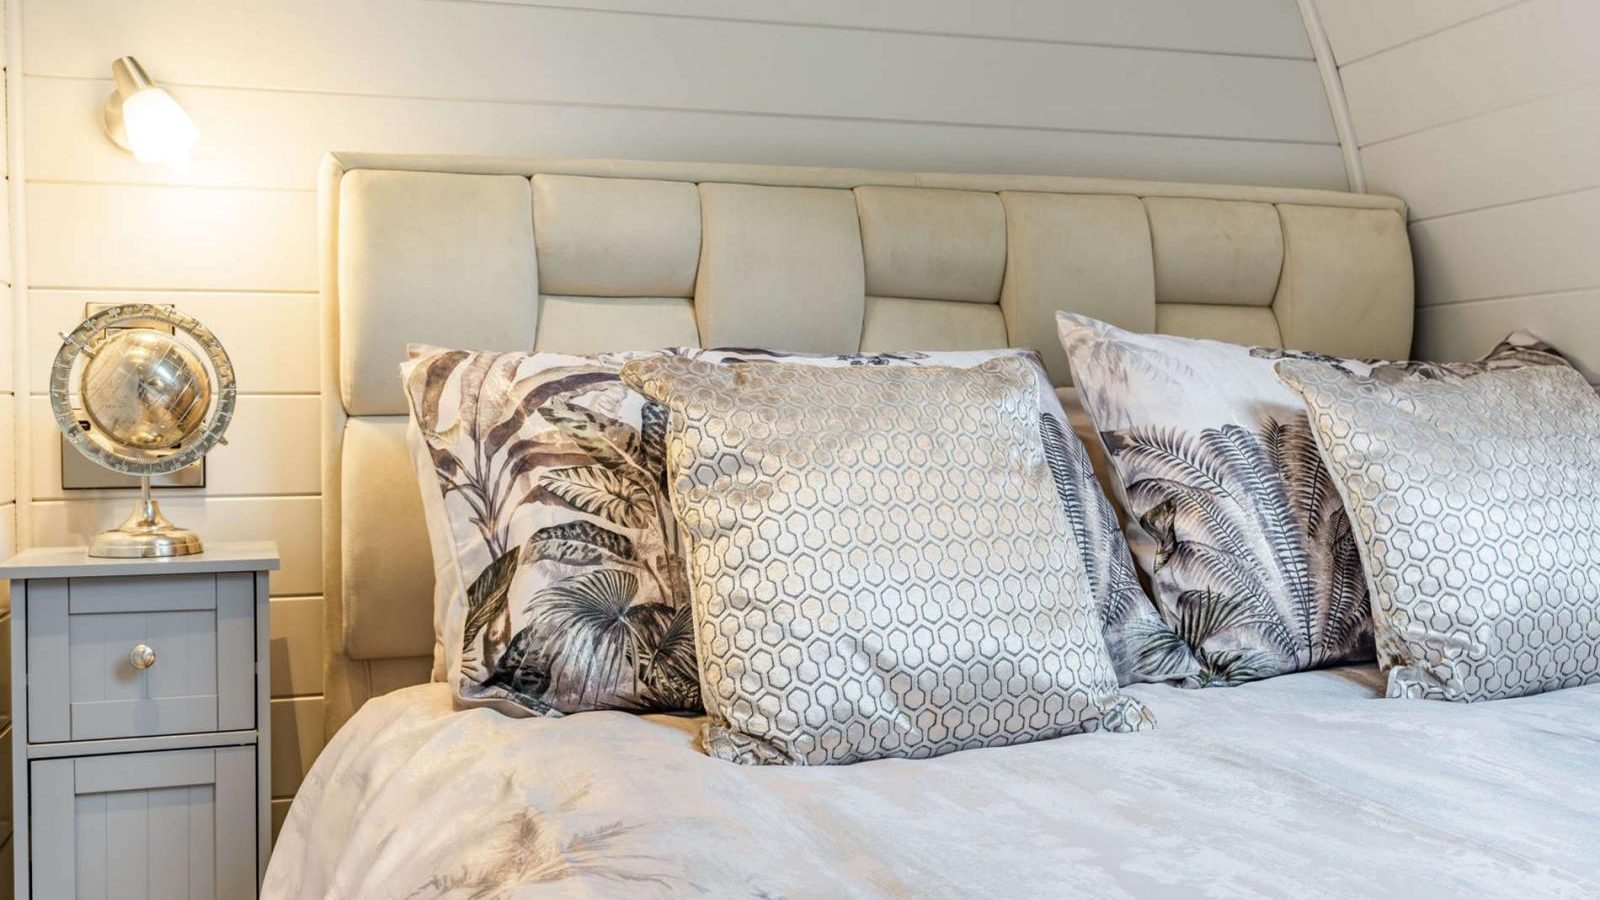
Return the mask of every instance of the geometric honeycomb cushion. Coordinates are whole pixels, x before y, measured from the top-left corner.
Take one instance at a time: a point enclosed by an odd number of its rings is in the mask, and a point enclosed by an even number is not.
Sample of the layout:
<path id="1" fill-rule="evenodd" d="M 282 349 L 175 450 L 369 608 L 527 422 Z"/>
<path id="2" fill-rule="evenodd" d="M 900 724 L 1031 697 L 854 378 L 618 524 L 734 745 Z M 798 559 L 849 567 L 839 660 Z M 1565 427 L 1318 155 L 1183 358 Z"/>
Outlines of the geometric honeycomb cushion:
<path id="1" fill-rule="evenodd" d="M 910 351 L 824 355 L 761 349 L 714 349 L 684 348 L 672 352 L 712 363 L 798 364 L 828 366 L 941 366 L 967 368 L 1001 356 L 1019 356 L 1029 361 L 1038 380 L 1039 428 L 1059 500 L 1066 512 L 1102 623 L 1103 634 L 1120 682 L 1171 682 L 1194 678 L 1200 667 L 1186 643 L 1178 637 L 1157 612 L 1140 580 L 1117 516 L 1099 482 L 1083 442 L 1078 439 L 1036 353 L 1030 350 Z"/>
<path id="2" fill-rule="evenodd" d="M 1351 517 L 1369 582 L 1380 663 L 1389 670 L 1388 696 L 1470 701 L 1513 697 L 1600 681 L 1600 399 L 1579 373 L 1565 366 L 1540 366 L 1493 372 L 1466 379 L 1413 379 L 1387 383 L 1315 363 L 1285 361 L 1278 364 L 1279 377 L 1304 398 L 1318 446 Z"/>
<path id="3" fill-rule="evenodd" d="M 622 370 L 623 381 L 667 408 L 666 464 L 669 494 L 683 538 L 706 723 L 700 742 L 715 757 L 746 764 L 823 765 L 887 757 L 922 757 L 1098 730 L 1125 732 L 1148 728 L 1154 719 L 1138 700 L 1120 692 L 1066 514 L 1057 496 L 1040 435 L 1037 381 L 1031 362 L 1012 355 L 967 368 L 718 364 L 670 354 L 630 361 Z"/>

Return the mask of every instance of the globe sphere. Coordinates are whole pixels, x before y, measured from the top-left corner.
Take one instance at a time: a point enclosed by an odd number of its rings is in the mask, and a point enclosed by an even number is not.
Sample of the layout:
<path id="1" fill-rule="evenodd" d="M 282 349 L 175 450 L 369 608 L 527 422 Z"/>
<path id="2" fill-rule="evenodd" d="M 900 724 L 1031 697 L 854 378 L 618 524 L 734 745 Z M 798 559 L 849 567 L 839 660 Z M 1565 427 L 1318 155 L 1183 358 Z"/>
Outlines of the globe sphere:
<path id="1" fill-rule="evenodd" d="M 210 378 L 198 357 L 170 334 L 145 328 L 116 332 L 98 345 L 84 366 L 81 383 L 81 403 L 93 426 L 119 444 L 146 450 L 168 448 L 178 444 L 203 425 L 211 400 Z"/>

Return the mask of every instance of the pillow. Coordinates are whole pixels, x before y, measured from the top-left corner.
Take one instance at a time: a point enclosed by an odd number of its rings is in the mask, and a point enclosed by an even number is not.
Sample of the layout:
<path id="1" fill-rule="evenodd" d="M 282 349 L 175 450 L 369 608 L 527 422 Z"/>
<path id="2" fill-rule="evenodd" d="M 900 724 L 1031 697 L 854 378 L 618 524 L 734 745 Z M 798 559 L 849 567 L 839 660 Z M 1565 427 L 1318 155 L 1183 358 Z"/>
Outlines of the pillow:
<path id="1" fill-rule="evenodd" d="M 718 365 L 673 355 L 628 362 L 622 378 L 668 409 L 667 466 L 673 507 L 684 534 L 702 688 L 708 719 L 700 735 L 708 754 L 746 764 L 833 764 L 885 757 L 920 757 L 1096 730 L 1134 731 L 1154 723 L 1147 709 L 1120 691 L 1039 436 L 1037 379 L 1029 361 L 1000 357 L 971 368 Z"/>
<path id="2" fill-rule="evenodd" d="M 1233 684 L 1300 670 L 1367 660 L 1373 657 L 1370 605 L 1358 548 L 1343 505 L 1319 456 L 1300 400 L 1271 370 L 1277 359 L 1298 358 L 1386 380 L 1447 378 L 1520 365 L 1564 362 L 1548 348 L 1521 332 L 1507 339 L 1484 362 L 1472 364 L 1384 363 L 1162 335 L 1134 334 L 1095 320 L 1061 312 L 1057 323 L 1079 393 L 1111 461 L 1134 555 L 1152 582 L 1159 610 L 1201 661 L 1200 685 Z"/>
<path id="3" fill-rule="evenodd" d="M 472 353 L 417 345 L 401 370 L 412 405 L 408 438 L 419 477 L 435 567 L 435 680 L 449 680 L 462 705 L 490 704 L 512 714 L 573 712 L 598 708 L 699 710 L 691 643 L 686 639 L 688 599 L 675 558 L 676 527 L 664 502 L 653 519 L 618 521 L 610 507 L 583 507 L 604 497 L 568 483 L 530 494 L 533 485 L 584 477 L 581 470 L 616 458 L 603 452 L 608 431 L 646 447 L 641 482 L 665 484 L 659 448 L 666 412 L 622 384 L 616 374 L 622 363 L 641 354 Z M 1061 432 L 1059 402 L 1045 389 L 1039 403 L 1053 472 L 1088 568 L 1121 681 L 1156 681 L 1189 676 L 1198 668 L 1186 648 L 1161 621 L 1138 583 L 1123 539 L 1103 494 L 1092 487 L 1084 448 Z M 673 667 L 652 671 L 668 694 L 628 680 L 620 690 L 618 666 L 647 648 L 606 644 L 606 661 L 591 675 L 574 648 L 559 646 L 574 634 L 544 622 L 531 631 L 533 598 L 552 601 L 547 591 L 576 567 L 619 572 L 605 584 L 638 585 L 637 604 L 669 606 L 681 618 L 667 634 Z M 776 360 L 822 365 L 973 365 L 989 358 L 1027 351 L 816 356 L 756 350 L 695 350 L 671 351 L 717 359 Z M 481 498 L 461 484 L 460 462 L 477 460 L 485 444 L 492 444 L 490 465 L 515 476 L 480 486 Z M 600 456 L 557 459 L 553 465 L 512 456 L 544 449 L 551 441 L 589 448 Z M 472 410 L 466 418 L 506 416 L 472 429 L 458 421 L 463 403 Z M 491 498 L 497 520 L 490 528 L 479 524 L 477 513 Z M 515 404 L 505 392 L 530 391 L 528 403 Z M 635 577 L 641 564 L 657 574 L 641 581 Z M 629 562 L 614 557 L 610 547 L 635 555 Z M 595 573 L 574 585 L 601 583 Z"/>
<path id="4" fill-rule="evenodd" d="M 617 373 L 630 354 L 587 357 L 548 353 L 494 353 L 415 347 L 401 371 L 410 407 L 409 442 L 423 497 L 436 568 L 436 628 L 441 635 L 446 677 L 462 705 L 488 705 L 512 714 L 555 714 L 597 709 L 699 712 L 700 701 L 681 557 L 667 505 L 662 464 L 665 411 L 622 384 Z"/>
<path id="5" fill-rule="evenodd" d="M 931 366 L 972 367 L 996 358 L 1017 356 L 1029 360 L 1037 381 L 1039 426 L 1056 491 L 1073 530 L 1076 546 L 1101 618 L 1105 639 L 1121 684 L 1178 680 L 1195 676 L 1200 669 L 1188 647 L 1160 617 L 1141 584 L 1124 535 L 1082 443 L 1075 434 L 1057 394 L 1034 351 L 1009 349 L 977 351 L 903 352 L 826 355 L 757 349 L 681 349 L 672 351 L 690 358 L 719 363 L 752 363 L 771 362 L 831 366 Z"/>
<path id="6" fill-rule="evenodd" d="M 1462 379 L 1387 381 L 1288 360 L 1277 371 L 1305 399 L 1317 444 L 1352 517 L 1372 596 L 1380 661 L 1389 671 L 1388 696 L 1465 701 L 1507 698 L 1600 681 L 1600 401 L 1581 375 L 1567 367 L 1532 367 Z"/>

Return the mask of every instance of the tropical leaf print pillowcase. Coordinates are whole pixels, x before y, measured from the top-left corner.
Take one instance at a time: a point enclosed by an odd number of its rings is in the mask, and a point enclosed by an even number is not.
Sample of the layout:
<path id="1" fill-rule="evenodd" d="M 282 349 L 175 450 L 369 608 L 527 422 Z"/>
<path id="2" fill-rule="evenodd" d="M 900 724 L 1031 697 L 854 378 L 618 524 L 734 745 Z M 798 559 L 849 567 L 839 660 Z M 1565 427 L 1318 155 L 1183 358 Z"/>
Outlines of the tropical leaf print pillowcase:
<path id="1" fill-rule="evenodd" d="M 1135 334 L 1090 318 L 1059 312 L 1058 327 L 1083 405 L 1095 424 L 1113 467 L 1130 546 L 1154 586 L 1159 612 L 1193 651 L 1203 669 L 1196 684 L 1234 684 L 1306 669 L 1371 660 L 1374 652 L 1368 588 L 1348 516 L 1319 454 L 1300 398 L 1279 380 L 1272 367 L 1284 357 L 1313 360 L 1354 374 L 1385 380 L 1464 378 L 1483 371 L 1534 364 L 1565 364 L 1557 354 L 1524 333 L 1513 334 L 1481 362 L 1464 364 L 1384 363 L 1162 335 Z"/>
<path id="2" fill-rule="evenodd" d="M 443 669 L 458 701 L 467 705 L 488 705 L 513 714 L 560 714 L 596 709 L 697 712 L 701 707 L 684 570 L 665 492 L 663 449 L 666 411 L 620 383 L 617 372 L 634 353 L 586 357 L 547 353 L 491 353 L 416 347 L 401 369 L 411 411 L 408 437 L 424 500 L 436 569 L 436 626 L 442 635 Z"/>

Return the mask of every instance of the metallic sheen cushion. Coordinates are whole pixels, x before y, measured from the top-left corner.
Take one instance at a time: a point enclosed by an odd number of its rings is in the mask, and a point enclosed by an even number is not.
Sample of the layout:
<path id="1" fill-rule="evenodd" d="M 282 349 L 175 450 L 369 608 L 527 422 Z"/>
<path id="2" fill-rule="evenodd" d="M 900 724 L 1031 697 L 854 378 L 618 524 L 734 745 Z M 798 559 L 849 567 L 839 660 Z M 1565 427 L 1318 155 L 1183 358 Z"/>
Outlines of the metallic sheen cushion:
<path id="1" fill-rule="evenodd" d="M 622 379 L 668 408 L 667 463 L 671 498 L 685 542 L 703 699 L 709 718 L 701 739 L 710 754 L 740 763 L 831 764 L 885 757 L 920 757 L 1096 730 L 1134 731 L 1154 724 L 1143 705 L 1120 693 L 1065 515 L 1056 496 L 1039 433 L 1036 379 L 1027 360 L 1003 357 L 969 369 L 720 365 L 662 355 L 627 363 Z"/>
<path id="2" fill-rule="evenodd" d="M 1390 383 L 1313 363 L 1283 361 L 1276 370 L 1305 399 L 1319 448 L 1351 515 L 1369 581 L 1380 662 L 1389 670 L 1389 696 L 1469 701 L 1507 698 L 1600 681 L 1600 402 L 1579 373 L 1567 367 L 1543 366 L 1487 373 L 1463 380 L 1406 380 Z"/>
<path id="3" fill-rule="evenodd" d="M 1030 350 L 1002 349 L 967 351 L 907 351 L 826 355 L 764 349 L 713 349 L 687 348 L 672 351 L 696 360 L 718 363 L 764 363 L 830 366 L 941 366 L 967 368 L 1001 356 L 1019 356 L 1029 360 L 1039 386 L 1039 431 L 1060 502 L 1072 529 L 1080 559 L 1101 619 L 1106 644 L 1121 683 L 1182 681 L 1196 676 L 1201 668 L 1188 647 L 1162 619 L 1144 589 L 1116 514 L 1098 481 L 1085 444 L 1080 440 L 1036 353 Z"/>

